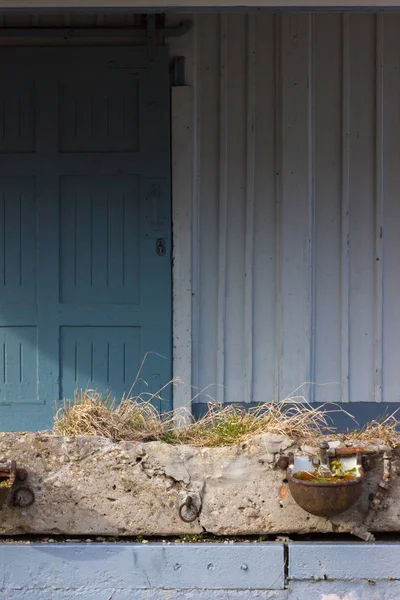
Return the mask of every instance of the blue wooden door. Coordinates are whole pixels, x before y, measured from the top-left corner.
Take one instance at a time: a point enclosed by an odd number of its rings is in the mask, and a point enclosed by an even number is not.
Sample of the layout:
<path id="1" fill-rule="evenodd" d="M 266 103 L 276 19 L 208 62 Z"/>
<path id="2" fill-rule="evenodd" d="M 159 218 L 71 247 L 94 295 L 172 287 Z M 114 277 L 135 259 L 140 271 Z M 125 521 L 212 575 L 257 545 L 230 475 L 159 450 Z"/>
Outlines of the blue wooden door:
<path id="1" fill-rule="evenodd" d="M 56 399 L 72 397 L 75 389 L 88 388 L 109 391 L 118 398 L 129 391 L 143 357 L 149 352 L 142 374 L 142 390 L 156 391 L 171 378 L 171 296 L 169 162 L 169 77 L 167 48 L 159 48 L 153 56 L 144 48 L 41 48 L 0 50 L 0 256 L 0 430 L 35 430 L 50 426 Z M 162 410 L 170 408 L 171 390 L 166 391 L 163 405 L 156 404 Z"/>

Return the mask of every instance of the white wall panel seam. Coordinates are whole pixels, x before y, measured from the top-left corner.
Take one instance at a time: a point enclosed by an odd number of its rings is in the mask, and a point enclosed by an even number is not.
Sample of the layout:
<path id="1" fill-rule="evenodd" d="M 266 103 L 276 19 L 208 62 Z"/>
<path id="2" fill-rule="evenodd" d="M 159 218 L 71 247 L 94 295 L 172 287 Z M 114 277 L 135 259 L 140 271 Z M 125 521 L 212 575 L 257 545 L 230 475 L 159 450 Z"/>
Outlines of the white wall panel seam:
<path id="1" fill-rule="evenodd" d="M 227 266 L 227 218 L 228 184 L 228 19 L 229 15 L 220 15 L 220 22 L 220 108 L 220 137 L 219 142 L 220 146 L 219 175 L 219 221 L 218 232 L 219 236 L 218 243 L 218 324 L 217 373 L 217 381 L 218 387 L 216 393 L 219 402 L 225 402 L 225 367 L 226 317 L 226 288 Z"/>
<path id="2" fill-rule="evenodd" d="M 375 309 L 375 371 L 374 375 L 375 387 L 375 395 L 374 400 L 381 403 L 383 392 L 382 386 L 383 356 L 382 350 L 383 346 L 383 262 L 384 258 L 383 253 L 383 212 L 384 208 L 383 179 L 383 151 L 384 147 L 383 130 L 383 74 L 384 76 L 383 55 L 384 36 L 383 29 L 383 15 L 379 13 L 376 17 L 376 127 L 376 204 L 375 227 L 375 292 L 376 296 Z"/>
<path id="3" fill-rule="evenodd" d="M 282 380 L 283 336 L 283 312 L 282 289 L 282 107 L 281 103 L 282 95 L 282 14 L 276 14 L 274 19 L 275 55 L 274 88 L 275 92 L 274 136 L 275 154 L 275 203 L 276 207 L 275 214 L 276 246 L 275 264 L 276 280 L 275 292 L 276 318 L 275 324 L 276 328 L 275 338 L 276 342 L 275 347 L 275 378 L 274 387 L 276 400 L 281 400 L 281 391 L 283 387 Z"/>
<path id="4" fill-rule="evenodd" d="M 255 92 L 256 44 L 255 14 L 247 15 L 247 76 L 246 80 L 247 90 L 247 121 L 246 158 L 247 162 L 246 169 L 246 204 L 245 208 L 246 220 L 245 251 L 246 255 L 245 260 L 245 333 L 246 339 L 245 362 L 245 402 L 253 401 L 253 330 L 254 326 L 253 317 L 254 290 L 253 279 L 254 251 L 254 226 L 255 192 L 255 130 L 256 126 L 255 103 Z"/>
<path id="5" fill-rule="evenodd" d="M 315 223 L 315 113 L 315 15 L 309 14 L 309 44 L 308 59 L 309 63 L 308 68 L 308 90 L 309 94 L 308 105 L 309 134 L 308 147 L 309 157 L 308 161 L 309 175 L 309 234 L 310 242 L 309 249 L 310 279 L 309 283 L 310 287 L 310 325 L 309 329 L 310 343 L 310 355 L 309 362 L 310 366 L 309 381 L 312 383 L 317 383 L 315 377 L 315 351 L 316 319 L 315 301 L 316 299 L 315 276 L 316 258 L 315 254 L 316 248 Z M 315 401 L 315 385 L 310 385 L 307 399 L 311 402 Z"/>
<path id="6" fill-rule="evenodd" d="M 349 402 L 349 381 L 350 377 L 349 358 L 349 318 L 350 296 L 350 207 L 350 21 L 351 15 L 347 13 L 342 16 L 342 132 L 342 223 L 341 230 L 342 244 L 341 267 L 341 352 L 342 402 Z"/>
<path id="7" fill-rule="evenodd" d="M 193 165 L 192 228 L 191 234 L 192 246 L 192 321 L 191 325 L 192 331 L 192 349 L 191 353 L 192 367 L 192 382 L 185 382 L 192 385 L 192 394 L 195 396 L 199 389 L 199 338 L 200 316 L 199 298 L 200 282 L 200 220 L 199 216 L 201 192 L 200 171 L 201 160 L 200 133 L 201 122 L 200 117 L 201 112 L 199 94 L 199 58 L 201 45 L 199 39 L 199 16 L 193 15 L 192 19 L 193 23 L 193 84 L 194 88 L 193 125 L 193 134 L 194 138 L 193 151 Z"/>

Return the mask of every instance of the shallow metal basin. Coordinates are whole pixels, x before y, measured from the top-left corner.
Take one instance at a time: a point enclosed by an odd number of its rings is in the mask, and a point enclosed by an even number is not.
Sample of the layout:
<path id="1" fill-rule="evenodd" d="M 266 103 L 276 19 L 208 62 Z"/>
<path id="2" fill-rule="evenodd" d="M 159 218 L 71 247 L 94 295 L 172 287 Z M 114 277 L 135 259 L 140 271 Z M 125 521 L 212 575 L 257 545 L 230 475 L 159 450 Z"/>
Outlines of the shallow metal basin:
<path id="1" fill-rule="evenodd" d="M 297 472 L 307 470 L 312 471 L 314 467 L 308 457 L 295 457 L 294 462 L 289 465 L 287 472 L 288 485 L 293 498 L 298 505 L 309 513 L 315 515 L 325 517 L 331 517 L 342 513 L 349 509 L 360 497 L 362 492 L 363 486 L 364 474 L 360 464 L 356 457 L 343 459 L 341 462 L 345 461 L 344 470 L 351 468 L 356 467 L 357 471 L 357 477 L 353 480 L 334 483 L 335 482 L 323 482 L 303 481 L 292 476 Z"/>

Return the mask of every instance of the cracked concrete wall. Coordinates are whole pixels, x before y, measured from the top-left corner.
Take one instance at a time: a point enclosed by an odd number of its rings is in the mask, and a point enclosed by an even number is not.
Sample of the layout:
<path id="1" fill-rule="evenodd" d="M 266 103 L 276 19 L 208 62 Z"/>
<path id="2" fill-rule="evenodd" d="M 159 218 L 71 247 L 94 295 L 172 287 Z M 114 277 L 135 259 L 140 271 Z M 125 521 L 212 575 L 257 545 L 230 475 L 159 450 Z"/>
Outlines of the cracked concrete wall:
<path id="1" fill-rule="evenodd" d="M 36 501 L 30 508 L 19 508 L 4 504 L 1 513 L 0 534 L 69 534 L 125 536 L 142 535 L 168 536 L 206 532 L 218 535 L 250 535 L 345 531 L 350 531 L 362 522 L 369 505 L 369 494 L 375 492 L 382 470 L 381 460 L 377 460 L 374 469 L 367 473 L 362 496 L 353 508 L 331 521 L 308 514 L 295 504 L 289 492 L 284 472 L 276 468 L 275 460 L 278 453 L 300 450 L 291 439 L 276 435 L 261 436 L 240 446 L 209 449 L 167 445 L 161 442 L 139 443 L 126 442 L 114 443 L 104 438 L 86 437 L 68 438 L 45 433 L 2 433 L 0 437 L 0 463 L 13 459 L 29 470 L 29 481 L 35 491 Z M 370 528 L 374 531 L 397 531 L 399 527 L 400 506 L 399 479 L 394 463 L 394 474 L 387 502 L 388 508 L 380 512 Z M 199 518 L 192 523 L 183 523 L 179 517 L 178 508 L 188 492 L 201 507 Z"/>

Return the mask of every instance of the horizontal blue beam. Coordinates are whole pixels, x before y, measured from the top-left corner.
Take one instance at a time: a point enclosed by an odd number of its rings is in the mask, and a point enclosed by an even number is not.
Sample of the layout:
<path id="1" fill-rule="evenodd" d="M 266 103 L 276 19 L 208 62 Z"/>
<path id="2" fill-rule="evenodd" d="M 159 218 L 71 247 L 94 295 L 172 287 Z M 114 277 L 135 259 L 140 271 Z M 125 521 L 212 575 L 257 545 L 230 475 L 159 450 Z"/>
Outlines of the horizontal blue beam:
<path id="1" fill-rule="evenodd" d="M 15 600 L 69 600 L 73 598 L 89 600 L 164 600 L 168 597 L 174 600 L 253 600 L 308 600 L 312 598 L 332 597 L 377 598 L 380 592 L 389 600 L 400 598 L 400 543 L 318 542 L 290 542 L 285 553 L 283 543 L 235 543 L 137 544 L 119 543 L 0 543 L 0 597 Z M 372 595 L 362 585 L 377 582 Z M 382 587 L 389 582 L 392 588 Z"/>
<path id="2" fill-rule="evenodd" d="M 233 590 L 262 589 L 275 590 L 284 588 L 284 548 L 282 543 L 251 543 L 226 544 L 221 543 L 183 544 L 100 543 L 10 544 L 0 544 L 0 595 L 5 592 L 5 598 L 11 598 L 6 589 L 35 589 L 39 590 L 51 588 L 64 589 L 131 590 L 218 589 Z"/>
<path id="3" fill-rule="evenodd" d="M 376 581 L 388 579 L 392 580 L 400 580 L 400 543 L 376 543 L 372 544 L 360 543 L 311 543 L 289 543 L 289 579 L 294 580 L 306 581 L 327 580 L 344 581 L 365 580 Z"/>

